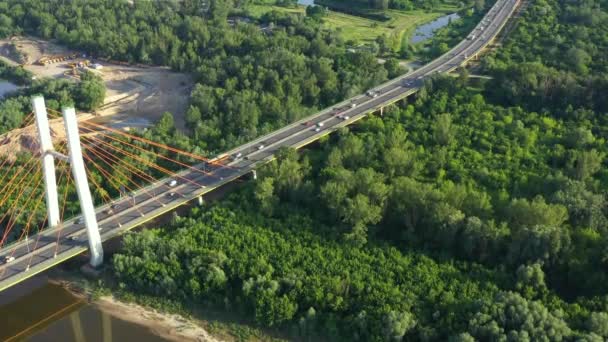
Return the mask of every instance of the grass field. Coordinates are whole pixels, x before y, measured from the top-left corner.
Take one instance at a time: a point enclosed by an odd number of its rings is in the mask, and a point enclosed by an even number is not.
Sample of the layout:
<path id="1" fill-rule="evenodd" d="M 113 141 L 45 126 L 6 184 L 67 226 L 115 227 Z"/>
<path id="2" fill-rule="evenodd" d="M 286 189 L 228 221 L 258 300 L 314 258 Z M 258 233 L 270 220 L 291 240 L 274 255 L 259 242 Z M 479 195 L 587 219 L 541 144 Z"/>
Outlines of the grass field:
<path id="1" fill-rule="evenodd" d="M 416 27 L 448 13 L 451 13 L 459 9 L 455 6 L 445 6 L 433 12 L 426 12 L 422 10 L 406 11 L 389 10 L 385 12 L 390 15 L 391 19 L 383 22 L 333 11 L 329 11 L 329 15 L 324 18 L 324 26 L 339 31 L 345 40 L 352 40 L 358 43 L 365 43 L 373 41 L 380 35 L 386 34 L 389 38 L 392 47 L 398 48 L 404 35 L 410 36 L 415 31 Z M 274 10 L 295 14 L 298 13 L 305 15 L 305 6 L 300 6 L 291 8 L 269 5 L 250 5 L 247 9 L 252 16 L 258 17 L 269 11 Z"/>

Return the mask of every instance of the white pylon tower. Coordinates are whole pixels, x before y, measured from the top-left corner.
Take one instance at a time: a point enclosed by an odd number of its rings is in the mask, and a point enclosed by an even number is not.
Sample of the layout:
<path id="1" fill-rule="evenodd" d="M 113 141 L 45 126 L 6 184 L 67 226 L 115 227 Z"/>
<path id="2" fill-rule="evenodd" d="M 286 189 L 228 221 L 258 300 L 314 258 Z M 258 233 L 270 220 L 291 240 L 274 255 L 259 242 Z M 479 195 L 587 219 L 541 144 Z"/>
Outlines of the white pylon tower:
<path id="1" fill-rule="evenodd" d="M 42 160 L 42 166 L 44 177 L 46 202 L 47 206 L 48 220 L 49 227 L 55 227 L 59 224 L 60 220 L 58 199 L 56 183 L 56 178 L 54 157 L 51 153 L 54 149 L 51 138 L 47 113 L 44 100 L 42 96 L 37 96 L 32 99 L 32 106 L 34 110 L 39 138 Z"/>
<path id="2" fill-rule="evenodd" d="M 53 227 L 59 224 L 60 220 L 58 206 L 58 200 L 54 162 L 55 156 L 70 162 L 82 213 L 87 232 L 90 254 L 90 266 L 99 267 L 103 262 L 103 250 L 97 220 L 84 165 L 75 111 L 73 107 L 62 109 L 68 145 L 69 157 L 60 154 L 54 150 L 50 135 L 50 130 L 43 97 L 36 97 L 32 100 L 40 138 L 45 181 L 47 206 L 49 213 L 49 226 Z"/>

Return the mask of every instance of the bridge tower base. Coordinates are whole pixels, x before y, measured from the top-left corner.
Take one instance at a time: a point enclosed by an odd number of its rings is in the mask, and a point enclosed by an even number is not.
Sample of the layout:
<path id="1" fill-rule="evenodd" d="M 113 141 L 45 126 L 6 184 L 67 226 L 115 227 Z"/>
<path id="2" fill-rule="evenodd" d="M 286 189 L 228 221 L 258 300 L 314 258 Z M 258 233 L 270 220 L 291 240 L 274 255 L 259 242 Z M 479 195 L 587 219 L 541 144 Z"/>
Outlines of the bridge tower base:
<path id="1" fill-rule="evenodd" d="M 252 178 L 253 180 L 257 180 L 257 174 L 256 170 L 252 170 L 252 174 L 251 172 Z"/>
<path id="2" fill-rule="evenodd" d="M 103 250 L 95 211 L 89 187 L 83 160 L 78 129 L 78 125 L 74 108 L 63 108 L 63 115 L 69 150 L 69 158 L 76 187 L 77 192 L 80 202 L 81 209 L 87 231 L 90 254 L 90 265 L 94 267 L 100 266 L 103 262 Z"/>

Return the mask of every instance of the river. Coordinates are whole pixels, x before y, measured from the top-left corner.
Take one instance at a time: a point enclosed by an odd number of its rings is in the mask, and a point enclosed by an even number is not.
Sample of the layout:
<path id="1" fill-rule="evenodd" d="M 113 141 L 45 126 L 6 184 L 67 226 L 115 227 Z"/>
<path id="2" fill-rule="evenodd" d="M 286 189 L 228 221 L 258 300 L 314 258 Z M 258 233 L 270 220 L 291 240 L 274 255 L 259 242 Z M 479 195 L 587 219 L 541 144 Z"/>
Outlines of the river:
<path id="1" fill-rule="evenodd" d="M 76 341 L 80 342 L 109 341 L 166 341 L 146 327 L 122 320 L 75 296 L 61 286 L 49 282 L 45 274 L 28 280 L 14 287 L 0 293 L 0 341 L 60 341 L 65 342 Z"/>
<path id="2" fill-rule="evenodd" d="M 436 30 L 447 25 L 454 20 L 460 19 L 460 17 L 457 13 L 453 13 L 438 18 L 428 23 L 418 26 L 411 39 L 411 43 L 417 43 L 422 42 L 432 37 Z"/>
<path id="3" fill-rule="evenodd" d="M 49 279 L 65 279 L 64 274 L 65 270 L 74 271 L 87 262 L 87 257 L 81 255 L 12 287 L 0 292 L 0 341 L 59 341 L 63 342 L 130 341 L 167 341 L 146 326 L 118 318 L 112 311 L 108 313 L 74 295 L 62 287 L 49 281 Z M 204 196 L 206 202 L 214 201 L 242 186 L 244 183 L 232 182 Z M 108 259 L 121 248 L 120 238 L 104 242 L 104 251 Z M 171 219 L 173 214 L 169 213 L 152 220 L 147 226 L 158 226 Z M 177 210 L 179 215 L 184 215 L 190 210 L 190 206 L 183 206 Z M 158 321 L 156 321 L 161 332 L 167 326 Z M 103 334 L 113 338 L 103 340 Z"/>
<path id="4" fill-rule="evenodd" d="M 0 79 L 0 98 L 1 98 L 7 93 L 15 90 L 18 89 L 18 86 L 14 85 L 14 84 L 4 80 Z"/>

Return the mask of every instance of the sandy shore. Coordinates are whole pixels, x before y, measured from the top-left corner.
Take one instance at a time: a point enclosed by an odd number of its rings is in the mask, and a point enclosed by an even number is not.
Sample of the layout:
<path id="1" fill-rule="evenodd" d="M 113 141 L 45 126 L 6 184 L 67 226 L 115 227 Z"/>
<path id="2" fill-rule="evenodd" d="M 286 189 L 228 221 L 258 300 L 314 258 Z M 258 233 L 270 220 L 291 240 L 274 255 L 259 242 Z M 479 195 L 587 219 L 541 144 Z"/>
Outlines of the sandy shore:
<path id="1" fill-rule="evenodd" d="M 221 341 L 210 334 L 193 320 L 185 318 L 176 314 L 167 314 L 132 303 L 126 303 L 119 301 L 111 296 L 104 296 L 92 303 L 92 304 L 111 315 L 123 320 L 147 327 L 157 335 L 171 341 L 183 341 L 216 342 Z"/>

